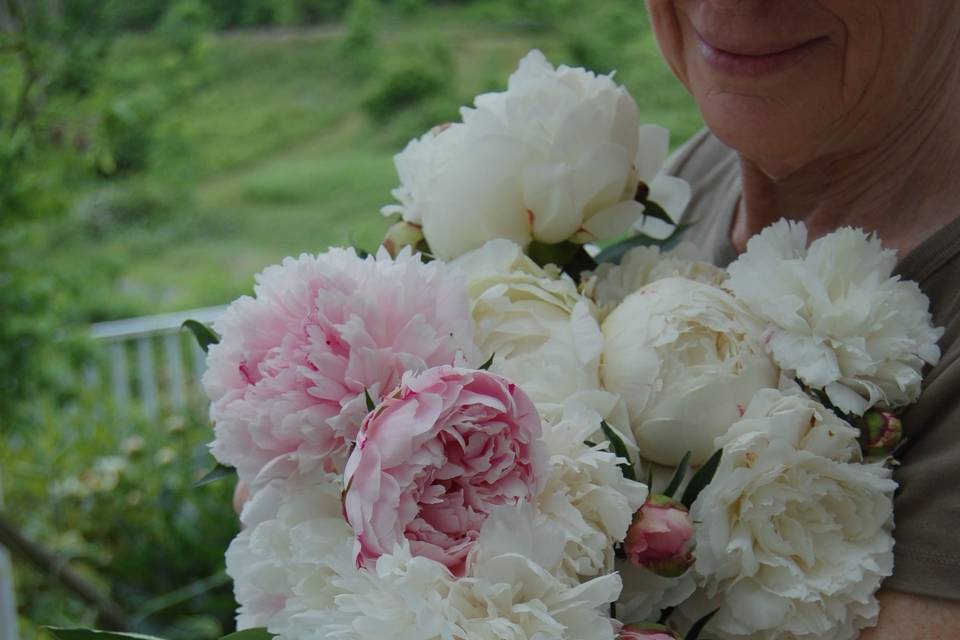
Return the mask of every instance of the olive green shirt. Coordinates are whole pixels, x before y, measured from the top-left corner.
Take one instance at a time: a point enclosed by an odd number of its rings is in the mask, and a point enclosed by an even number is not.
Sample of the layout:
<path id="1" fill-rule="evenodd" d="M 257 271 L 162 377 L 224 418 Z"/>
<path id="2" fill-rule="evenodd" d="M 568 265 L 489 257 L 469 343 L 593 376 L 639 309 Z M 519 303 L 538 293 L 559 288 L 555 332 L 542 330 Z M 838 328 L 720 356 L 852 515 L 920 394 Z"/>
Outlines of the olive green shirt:
<path id="1" fill-rule="evenodd" d="M 922 396 L 902 415 L 907 441 L 898 454 L 901 465 L 893 475 L 901 486 L 895 498 L 895 566 L 893 576 L 886 580 L 883 587 L 909 593 L 960 600 L 960 216 L 904 257 L 896 269 L 902 278 L 916 281 L 930 300 L 934 324 L 946 328 L 940 343 L 942 355 L 940 362 L 925 372 Z M 739 160 L 735 153 L 704 129 L 677 151 L 668 163 L 667 172 L 689 181 L 694 195 L 682 219 L 696 222 L 683 236 L 698 245 L 717 266 L 726 266 L 738 256 L 730 240 L 730 229 L 741 191 Z"/>

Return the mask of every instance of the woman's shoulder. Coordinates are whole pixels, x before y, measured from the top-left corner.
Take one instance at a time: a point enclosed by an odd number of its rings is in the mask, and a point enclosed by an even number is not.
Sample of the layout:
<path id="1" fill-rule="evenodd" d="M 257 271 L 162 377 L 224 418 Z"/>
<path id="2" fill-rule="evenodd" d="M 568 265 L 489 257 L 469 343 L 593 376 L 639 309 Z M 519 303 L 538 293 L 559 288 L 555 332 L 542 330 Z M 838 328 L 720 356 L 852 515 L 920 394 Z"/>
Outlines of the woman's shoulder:
<path id="1" fill-rule="evenodd" d="M 730 224 L 741 193 L 740 168 L 738 156 L 735 151 L 725 145 L 707 129 L 703 129 L 678 148 L 667 161 L 664 170 L 666 174 L 679 177 L 691 185 L 691 199 L 682 216 L 682 222 L 693 224 L 685 233 L 684 238 L 701 247 L 704 258 L 720 266 L 724 266 L 736 257 L 729 238 Z"/>
<path id="2" fill-rule="evenodd" d="M 956 489 L 960 481 L 960 336 L 960 217 L 904 258 L 899 270 L 902 277 L 916 281 L 930 300 L 930 310 L 934 324 L 945 329 L 940 344 L 942 354 L 939 363 L 926 373 L 919 402 L 907 409 L 902 416 L 906 441 L 902 449 L 901 465 L 894 474 L 900 485 L 895 504 L 897 519 L 894 575 L 887 582 L 890 589 L 911 593 L 960 600 L 960 582 L 956 577 L 960 564 L 960 554 L 955 545 L 943 544 L 947 540 L 953 540 L 960 525 L 960 493 Z"/>
<path id="3" fill-rule="evenodd" d="M 734 150 L 722 143 L 708 128 L 703 128 L 686 141 L 672 153 L 665 166 L 665 172 L 690 181 L 700 182 L 732 173 L 737 174 L 739 170 L 737 156 Z"/>

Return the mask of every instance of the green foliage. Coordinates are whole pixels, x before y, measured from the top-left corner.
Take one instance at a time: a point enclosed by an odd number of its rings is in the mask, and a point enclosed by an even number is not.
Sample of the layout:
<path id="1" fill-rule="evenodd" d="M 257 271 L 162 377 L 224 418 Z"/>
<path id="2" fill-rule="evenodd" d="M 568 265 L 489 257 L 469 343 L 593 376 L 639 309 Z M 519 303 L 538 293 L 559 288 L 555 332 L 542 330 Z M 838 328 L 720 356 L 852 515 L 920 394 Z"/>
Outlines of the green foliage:
<path id="1" fill-rule="evenodd" d="M 204 353 L 208 352 L 210 346 L 219 343 L 220 337 L 212 328 L 205 324 L 196 320 L 188 319 L 183 322 L 182 328 L 190 332 Z"/>
<path id="2" fill-rule="evenodd" d="M 223 552 L 239 526 L 231 505 L 232 483 L 226 482 L 194 487 L 211 461 L 205 444 L 210 438 L 209 429 L 197 415 L 187 420 L 171 417 L 158 425 L 146 424 L 135 415 L 125 417 L 93 394 L 82 394 L 68 404 L 43 403 L 40 418 L 31 431 L 9 434 L 0 454 L 0 467 L 18 482 L 6 485 L 6 501 L 11 513 L 29 514 L 19 520 L 26 536 L 70 559 L 71 565 L 130 614 L 138 631 L 177 640 L 217 637 L 232 627 L 234 604 L 229 582 L 223 577 Z M 59 626 L 92 625 L 96 622 L 69 594 L 32 571 L 20 571 L 17 584 L 21 594 L 31 594 L 19 600 L 24 614 L 30 620 Z"/>
<path id="3" fill-rule="evenodd" d="M 665 491 L 664 489 L 663 495 L 667 497 L 672 498 L 684 480 L 689 467 L 689 463 L 692 453 L 691 451 L 687 451 L 676 468 L 673 476 Z"/>
<path id="4" fill-rule="evenodd" d="M 372 73 L 379 66 L 379 58 L 376 43 L 380 20 L 380 6 L 377 0 L 350 0 L 344 20 L 346 34 L 340 44 L 342 62 L 347 69 L 351 70 L 354 75 L 363 76 Z"/>
<path id="5" fill-rule="evenodd" d="M 718 449 L 696 472 L 685 489 L 680 502 L 689 509 L 701 492 L 711 481 L 719 465 L 722 455 L 722 449 Z"/>
<path id="6" fill-rule="evenodd" d="M 79 225 L 82 231 L 92 238 L 101 238 L 110 234 L 122 233 L 132 226 L 152 226 L 163 223 L 167 215 L 171 213 L 179 202 L 178 194 L 167 189 L 156 183 L 140 179 L 126 181 L 100 189 L 80 199 L 72 211 L 72 217 Z"/>
<path id="7" fill-rule="evenodd" d="M 154 636 L 149 636 L 141 634 L 114 632 L 91 629 L 51 627 L 44 627 L 48 632 L 58 640 L 163 640 Z"/>
<path id="8" fill-rule="evenodd" d="M 156 29 L 158 35 L 166 42 L 181 52 L 187 55 L 193 55 L 213 21 L 213 17 L 209 8 L 202 0 L 176 0 L 165 12 Z"/>
<path id="9" fill-rule="evenodd" d="M 237 476 L 236 468 L 226 466 L 218 463 L 215 467 L 208 472 L 193 484 L 194 487 L 201 487 L 218 481 L 225 478 L 231 478 L 236 480 Z"/>
<path id="10" fill-rule="evenodd" d="M 148 636 L 143 634 L 111 632 L 91 629 L 69 628 L 45 627 L 57 640 L 123 640 L 127 639 L 138 640 L 164 640 L 155 636 Z M 235 632 L 224 636 L 219 640 L 271 640 L 272 636 L 263 628 L 256 628 Z"/>
<path id="11" fill-rule="evenodd" d="M 122 176 L 144 171 L 148 167 L 150 146 L 152 141 L 152 127 L 160 107 L 160 101 L 157 95 L 146 94 L 131 99 L 119 98 L 112 102 L 102 113 L 98 133 L 100 148 L 95 160 L 97 169 L 105 176 Z"/>
<path id="12" fill-rule="evenodd" d="M 444 42 L 435 39 L 424 43 L 403 42 L 395 46 L 400 54 L 391 60 L 379 78 L 376 86 L 364 102 L 364 109 L 376 126 L 390 125 L 394 132 L 387 143 L 399 149 L 411 138 L 419 136 L 432 127 L 458 118 L 457 110 L 462 101 L 457 99 L 455 90 L 457 75 L 456 63 L 451 48 Z"/>
<path id="13" fill-rule="evenodd" d="M 425 0 L 395 0 L 390 4 L 394 8 L 403 16 L 420 16 L 427 8 L 427 4 Z"/>
<path id="14" fill-rule="evenodd" d="M 219 640 L 269 640 L 273 637 L 264 629 L 258 628 L 235 632 L 224 637 Z"/>
<path id="15" fill-rule="evenodd" d="M 602 432 L 607 438 L 611 445 L 611 450 L 619 457 L 625 461 L 618 465 L 622 471 L 625 478 L 632 480 L 636 480 L 637 478 L 634 466 L 626 446 L 622 438 L 606 421 L 602 421 L 601 426 Z"/>
<path id="16" fill-rule="evenodd" d="M 627 60 L 623 55 L 624 50 L 639 33 L 648 32 L 645 12 L 637 7 L 636 3 L 614 2 L 606 2 L 588 7 L 567 7 L 574 10 L 564 12 L 565 19 L 558 26 L 567 42 L 567 46 L 571 57 L 570 63 L 585 67 L 600 73 L 608 73 L 622 67 Z"/>
<path id="17" fill-rule="evenodd" d="M 448 77 L 441 68 L 431 68 L 415 63 L 401 65 L 389 71 L 384 75 L 382 83 L 364 104 L 369 115 L 375 119 L 388 119 L 400 111 L 416 107 L 441 93 L 448 86 Z"/>

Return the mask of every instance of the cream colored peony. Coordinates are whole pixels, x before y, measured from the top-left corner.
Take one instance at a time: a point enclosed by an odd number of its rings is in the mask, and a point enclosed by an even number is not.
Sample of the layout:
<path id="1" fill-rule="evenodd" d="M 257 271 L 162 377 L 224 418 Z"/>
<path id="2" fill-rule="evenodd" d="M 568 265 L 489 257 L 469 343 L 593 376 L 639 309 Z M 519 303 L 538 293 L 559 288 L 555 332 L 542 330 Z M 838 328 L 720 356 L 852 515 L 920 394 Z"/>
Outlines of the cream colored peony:
<path id="1" fill-rule="evenodd" d="M 697 526 L 695 571 L 701 576 L 702 591 L 680 608 L 690 620 L 719 606 L 720 611 L 708 627 L 713 636 L 728 638 L 747 637 L 759 640 L 814 638 L 853 639 L 863 627 L 875 624 L 879 607 L 874 595 L 884 577 L 893 572 L 892 495 L 896 486 L 888 469 L 879 464 L 861 464 L 857 430 L 835 417 L 831 412 L 796 389 L 785 391 L 769 389 L 758 392 L 741 420 L 716 441 L 724 453 L 714 479 L 700 495 L 690 510 Z"/>
<path id="2" fill-rule="evenodd" d="M 524 254 L 518 245 L 505 240 L 497 240 L 450 263 L 462 271 L 466 279 L 475 327 L 475 340 L 485 358 L 494 357 L 490 370 L 516 382 L 531 397 L 546 420 L 556 421 L 566 401 L 579 393 L 599 389 L 599 364 L 603 341 L 593 305 L 579 294 L 573 280 L 554 269 L 542 269 Z"/>
<path id="3" fill-rule="evenodd" d="M 637 107 L 628 92 L 608 76 L 598 76 L 581 68 L 553 67 L 539 51 L 530 51 L 509 79 L 507 91 L 478 96 L 474 107 L 461 109 L 463 122 L 436 129 L 412 142 L 395 160 L 401 184 L 392 194 L 400 203 L 383 208 L 384 215 L 401 214 L 406 221 L 421 224 L 427 241 L 435 255 L 447 261 L 496 238 L 507 238 L 525 247 L 532 241 L 555 243 L 571 240 L 581 242 L 615 236 L 643 223 L 644 206 L 634 200 L 641 182 L 648 186 L 651 197 L 677 219 L 690 198 L 689 185 L 677 178 L 659 175 L 668 151 L 668 131 L 651 125 L 638 127 Z"/>
<path id="4" fill-rule="evenodd" d="M 546 483 L 536 502 L 542 527 L 562 533 L 564 542 L 561 564 L 553 573 L 572 584 L 614 570 L 614 545 L 623 541 L 634 513 L 643 505 L 648 493 L 646 485 L 625 478 L 618 464 L 622 461 L 604 444 L 593 446 L 584 443 L 600 431 L 601 416 L 594 410 L 573 400 L 565 406 L 562 419 L 555 425 L 544 425 L 543 438 L 550 455 Z"/>
<path id="5" fill-rule="evenodd" d="M 274 480 L 256 492 L 243 508 L 241 519 L 244 528 L 231 543 L 226 554 L 227 572 L 234 581 L 235 596 L 239 605 L 237 629 L 268 627 L 272 633 L 287 637 L 291 617 L 302 611 L 326 609 L 333 606 L 335 597 L 343 592 L 330 582 L 337 576 L 334 568 L 338 563 L 355 561 L 355 535 L 343 518 L 340 497 L 341 486 L 337 476 L 315 472 L 305 476 L 295 476 L 285 480 Z"/>
<path id="6" fill-rule="evenodd" d="M 642 246 L 633 248 L 626 253 L 619 264 L 603 263 L 585 278 L 581 286 L 582 292 L 593 300 L 602 311 L 610 311 L 630 294 L 655 281 L 670 277 L 681 277 L 716 286 L 721 286 L 727 277 L 726 271 L 702 260 L 700 249 L 691 242 L 683 242 L 671 251 L 663 252 L 656 246 Z"/>
<path id="7" fill-rule="evenodd" d="M 343 592 L 332 609 L 311 611 L 293 617 L 290 632 L 280 636 L 282 640 L 367 640 L 383 638 L 398 640 L 543 640 L 614 640 L 614 629 L 604 610 L 620 591 L 620 578 L 614 573 L 571 587 L 552 576 L 546 567 L 558 564 L 563 542 L 553 531 L 536 526 L 533 508 L 509 506 L 491 513 L 472 552 L 469 576 L 457 579 L 441 564 L 424 557 L 413 557 L 405 546 L 398 546 L 395 553 L 380 556 L 373 571 L 359 570 L 349 562 L 338 565 L 336 584 Z"/>
<path id="8" fill-rule="evenodd" d="M 779 373 L 759 342 L 760 326 L 737 300 L 719 288 L 684 278 L 666 278 L 649 284 L 627 297 L 603 322 L 602 329 L 605 339 L 602 363 L 602 382 L 606 389 L 622 396 L 627 406 L 632 428 L 641 456 L 659 464 L 676 466 L 687 451 L 692 451 L 691 463 L 698 466 L 713 452 L 715 439 L 739 418 L 743 409 L 758 389 L 776 386 Z"/>
<path id="9" fill-rule="evenodd" d="M 782 220 L 770 226 L 749 241 L 747 251 L 729 267 L 729 288 L 770 325 L 764 336 L 771 355 L 782 368 L 795 370 L 798 378 L 812 388 L 824 390 L 832 403 L 843 411 L 860 415 L 874 405 L 893 408 L 910 404 L 919 398 L 923 365 L 937 363 L 941 354 L 936 344 L 943 331 L 932 326 L 928 300 L 916 284 L 892 275 L 897 261 L 895 252 L 883 249 L 878 239 L 857 229 L 843 228 L 815 241 L 807 249 L 807 232 L 804 224 Z"/>

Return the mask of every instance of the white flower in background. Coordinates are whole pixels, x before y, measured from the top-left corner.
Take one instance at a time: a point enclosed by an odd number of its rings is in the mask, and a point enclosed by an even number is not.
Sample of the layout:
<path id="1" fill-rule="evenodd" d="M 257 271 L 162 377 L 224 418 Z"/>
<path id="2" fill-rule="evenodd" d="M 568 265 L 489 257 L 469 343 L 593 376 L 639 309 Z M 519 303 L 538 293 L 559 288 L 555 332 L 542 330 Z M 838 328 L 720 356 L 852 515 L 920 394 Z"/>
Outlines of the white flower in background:
<path id="1" fill-rule="evenodd" d="M 579 294 L 573 280 L 554 269 L 542 269 L 523 253 L 518 245 L 506 240 L 495 240 L 455 261 L 450 265 L 461 270 L 466 280 L 474 323 L 474 338 L 485 358 L 495 356 L 490 370 L 520 385 L 536 404 L 546 421 L 555 420 L 569 398 L 581 392 L 599 389 L 599 364 L 603 341 L 593 305 Z"/>
<path id="2" fill-rule="evenodd" d="M 315 472 L 305 476 L 296 476 L 287 480 L 274 480 L 256 492 L 243 508 L 241 519 L 244 528 L 229 546 L 226 555 L 227 572 L 234 581 L 235 596 L 239 605 L 237 629 L 268 627 L 273 634 L 286 633 L 291 615 L 304 610 L 330 608 L 340 591 L 330 582 L 336 575 L 333 567 L 339 562 L 354 562 L 354 534 L 342 515 L 339 477 Z"/>
<path id="3" fill-rule="evenodd" d="M 891 574 L 893 565 L 892 496 L 896 484 L 883 464 L 861 464 L 857 430 L 835 417 L 831 412 L 796 389 L 785 392 L 769 388 L 758 393 L 739 422 L 716 442 L 724 451 L 714 479 L 699 496 L 691 511 L 696 527 L 696 572 L 701 576 L 703 592 L 681 607 L 689 620 L 717 607 L 721 609 L 708 628 L 714 636 L 772 640 L 784 637 L 854 639 L 861 628 L 875 624 L 879 607 L 874 595 L 883 578 Z"/>
<path id="4" fill-rule="evenodd" d="M 554 426 L 545 425 L 543 437 L 550 456 L 546 485 L 537 500 L 541 526 L 562 533 L 565 541 L 561 566 L 552 572 L 574 584 L 582 578 L 611 572 L 613 568 L 613 545 L 623 541 L 634 514 L 643 504 L 648 494 L 646 485 L 625 478 L 618 464 L 621 460 L 606 447 L 585 445 L 586 440 L 597 437 L 602 416 L 589 408 L 575 401 L 567 404 L 561 420 Z"/>
<path id="5" fill-rule="evenodd" d="M 873 405 L 893 408 L 910 404 L 919 398 L 923 365 L 937 363 L 941 354 L 936 344 L 943 331 L 932 326 L 928 300 L 916 284 L 891 275 L 896 264 L 896 252 L 883 249 L 879 240 L 856 229 L 844 228 L 814 241 L 807 249 L 807 232 L 804 224 L 780 220 L 749 240 L 747 251 L 729 267 L 730 278 L 727 286 L 756 313 L 770 324 L 765 336 L 770 354 L 783 369 L 792 369 L 807 386 L 824 390 L 832 403 L 843 411 L 861 415 Z"/>
<path id="6" fill-rule="evenodd" d="M 626 559 L 617 559 L 616 567 L 623 579 L 623 588 L 617 604 L 618 619 L 628 622 L 639 621 L 657 621 L 663 610 L 669 607 L 673 607 L 687 600 L 696 591 L 696 576 L 693 570 L 689 570 L 679 577 L 662 577 L 645 568 L 636 566 Z"/>
<path id="7" fill-rule="evenodd" d="M 608 76 L 600 76 L 580 68 L 553 67 L 539 51 L 532 51 L 521 61 L 504 92 L 478 95 L 474 107 L 461 109 L 463 122 L 435 129 L 411 143 L 395 159 L 401 185 L 392 193 L 400 204 L 384 207 L 383 214 L 401 213 L 404 220 L 420 224 L 433 253 L 441 259 L 451 259 L 496 238 L 508 238 L 525 248 L 530 242 L 557 243 L 569 240 L 581 242 L 620 235 L 643 223 L 644 205 L 634 200 L 639 187 L 677 219 L 690 198 L 689 185 L 677 178 L 659 175 L 668 151 L 668 131 L 651 125 L 639 127 L 636 105 L 627 91 Z"/>
<path id="8" fill-rule="evenodd" d="M 291 632 L 280 637 L 284 640 L 363 640 L 385 638 L 396 640 L 447 640 L 465 638 L 472 640 L 614 640 L 614 628 L 605 611 L 620 591 L 620 577 L 614 573 L 571 587 L 552 576 L 545 567 L 558 564 L 563 542 L 554 532 L 536 526 L 533 508 L 504 506 L 490 514 L 472 554 L 468 576 L 457 579 L 441 564 L 424 557 L 412 557 L 407 547 L 399 545 L 394 553 L 380 556 L 373 571 L 359 570 L 349 562 L 338 567 L 339 577 L 334 581 L 343 592 L 330 610 L 301 613 L 292 619 Z"/>
<path id="9" fill-rule="evenodd" d="M 721 286 L 728 276 L 725 271 L 703 260 L 700 249 L 691 242 L 683 242 L 671 251 L 663 252 L 656 246 L 639 246 L 626 252 L 619 264 L 603 263 L 585 278 L 581 286 L 582 293 L 589 297 L 602 309 L 611 309 L 622 302 L 628 295 L 655 281 L 670 277 L 681 277 L 716 286 Z"/>
<path id="10" fill-rule="evenodd" d="M 691 464 L 700 465 L 714 451 L 714 440 L 739 418 L 743 409 L 758 389 L 777 386 L 779 372 L 767 355 L 758 339 L 761 327 L 735 298 L 719 288 L 684 278 L 666 278 L 649 284 L 629 296 L 603 321 L 602 328 L 605 340 L 602 364 L 602 380 L 604 388 L 620 395 L 626 403 L 633 431 L 641 456 L 659 464 L 676 466 L 687 451 L 692 451 Z"/>

